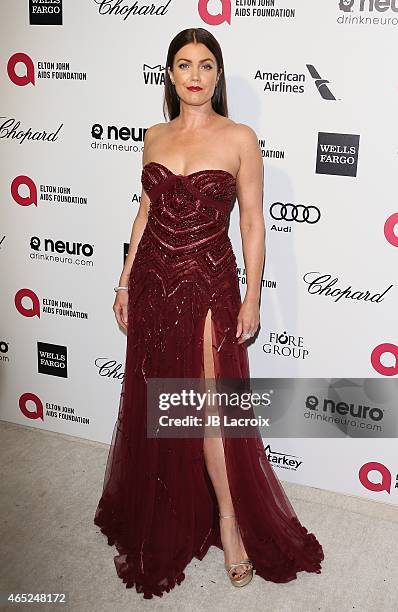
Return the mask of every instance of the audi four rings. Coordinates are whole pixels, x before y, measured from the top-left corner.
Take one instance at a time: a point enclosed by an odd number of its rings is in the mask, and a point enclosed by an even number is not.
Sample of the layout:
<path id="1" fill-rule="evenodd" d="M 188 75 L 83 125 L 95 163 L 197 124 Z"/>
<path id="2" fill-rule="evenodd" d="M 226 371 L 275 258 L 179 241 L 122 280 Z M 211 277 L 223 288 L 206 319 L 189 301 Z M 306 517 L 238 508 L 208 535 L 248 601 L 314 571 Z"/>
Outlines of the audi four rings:
<path id="1" fill-rule="evenodd" d="M 275 202 L 270 209 L 271 216 L 276 220 L 295 221 L 302 223 L 305 222 L 312 224 L 319 221 L 321 214 L 319 209 L 315 206 L 294 205 L 289 203 L 285 204 L 281 202 Z"/>

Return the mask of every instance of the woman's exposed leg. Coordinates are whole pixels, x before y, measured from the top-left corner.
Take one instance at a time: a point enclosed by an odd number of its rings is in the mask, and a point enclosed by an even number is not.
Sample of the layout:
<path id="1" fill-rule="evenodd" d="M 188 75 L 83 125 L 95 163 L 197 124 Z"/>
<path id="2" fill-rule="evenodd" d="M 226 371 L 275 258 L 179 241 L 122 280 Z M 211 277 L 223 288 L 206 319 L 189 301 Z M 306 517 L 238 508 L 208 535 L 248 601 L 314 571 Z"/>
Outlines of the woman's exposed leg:
<path id="1" fill-rule="evenodd" d="M 211 479 L 216 494 L 220 515 L 226 515 L 235 514 L 228 481 L 225 462 L 223 443 L 221 437 L 214 437 L 214 432 L 213 435 L 204 436 L 204 452 L 207 470 Z M 227 518 L 225 519 L 220 519 L 220 534 L 225 556 L 225 563 L 236 563 L 247 557 L 247 556 L 235 518 Z M 204 335 L 204 370 L 205 378 L 210 381 L 215 379 L 213 353 L 212 354 L 211 310 L 208 310 L 205 322 Z M 240 576 L 245 575 L 245 566 L 239 566 L 236 573 Z M 213 413 L 212 408 L 207 406 L 206 413 L 218 414 L 217 407 Z M 214 391 L 216 385 L 212 385 Z"/>

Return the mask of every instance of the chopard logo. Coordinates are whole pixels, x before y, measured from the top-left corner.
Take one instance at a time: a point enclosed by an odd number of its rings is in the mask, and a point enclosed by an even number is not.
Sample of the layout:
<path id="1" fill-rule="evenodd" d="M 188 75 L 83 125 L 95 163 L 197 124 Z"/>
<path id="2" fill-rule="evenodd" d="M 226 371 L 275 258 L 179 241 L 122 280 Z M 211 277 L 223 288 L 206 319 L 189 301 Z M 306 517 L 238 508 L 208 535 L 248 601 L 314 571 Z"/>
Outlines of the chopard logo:
<path id="1" fill-rule="evenodd" d="M 289 222 L 294 221 L 301 223 L 305 222 L 311 224 L 317 223 L 321 216 L 320 210 L 315 206 L 294 205 L 290 203 L 284 204 L 281 202 L 276 202 L 271 205 L 270 212 L 273 219 L 278 220 L 284 220 Z"/>
<path id="2" fill-rule="evenodd" d="M 120 17 L 125 21 L 128 17 L 133 16 L 161 16 L 167 14 L 171 0 L 167 0 L 164 4 L 156 4 L 153 2 L 142 2 L 139 0 L 128 1 L 124 2 L 123 0 L 94 0 L 94 3 L 98 5 L 98 13 L 102 15 L 116 15 Z"/>
<path id="3" fill-rule="evenodd" d="M 328 274 L 322 274 L 313 271 L 304 274 L 303 279 L 308 285 L 308 293 L 315 295 L 325 295 L 332 298 L 334 302 L 338 302 L 342 298 L 350 299 L 356 301 L 362 301 L 376 303 L 384 301 L 384 296 L 394 285 L 390 284 L 382 293 L 372 293 L 371 291 L 363 289 L 357 290 L 353 289 L 351 285 L 341 288 L 335 285 L 339 282 L 339 278 L 332 278 L 332 275 Z"/>

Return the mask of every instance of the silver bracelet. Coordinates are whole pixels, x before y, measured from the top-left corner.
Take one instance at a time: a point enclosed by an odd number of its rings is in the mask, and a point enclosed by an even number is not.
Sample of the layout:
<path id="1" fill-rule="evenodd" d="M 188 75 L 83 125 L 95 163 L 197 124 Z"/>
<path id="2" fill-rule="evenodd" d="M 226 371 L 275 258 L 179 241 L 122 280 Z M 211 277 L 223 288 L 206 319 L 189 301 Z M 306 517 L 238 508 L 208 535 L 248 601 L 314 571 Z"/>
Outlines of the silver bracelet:
<path id="1" fill-rule="evenodd" d="M 128 290 L 128 287 L 126 286 L 117 286 L 119 287 L 114 287 L 114 291 L 117 292 L 120 290 Z"/>

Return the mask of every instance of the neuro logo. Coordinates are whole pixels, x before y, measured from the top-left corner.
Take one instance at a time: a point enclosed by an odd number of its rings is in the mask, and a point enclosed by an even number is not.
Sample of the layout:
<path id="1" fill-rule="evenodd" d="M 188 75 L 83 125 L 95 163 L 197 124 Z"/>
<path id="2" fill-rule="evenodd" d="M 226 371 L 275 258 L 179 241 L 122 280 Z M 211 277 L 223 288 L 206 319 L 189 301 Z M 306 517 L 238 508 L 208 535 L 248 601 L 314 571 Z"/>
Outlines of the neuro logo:
<path id="1" fill-rule="evenodd" d="M 371 491 L 376 492 L 386 491 L 389 495 L 391 491 L 391 474 L 387 467 L 382 464 L 378 462 L 368 462 L 359 468 L 358 476 L 361 483 L 365 488 Z M 369 472 L 374 471 L 378 472 L 379 479 L 376 483 L 369 478 Z"/>
<path id="2" fill-rule="evenodd" d="M 14 301 L 17 311 L 21 314 L 26 317 L 36 317 L 40 318 L 40 302 L 36 294 L 32 290 L 25 288 L 18 290 L 15 296 Z M 25 303 L 29 300 L 29 306 L 23 306 L 22 301 L 25 297 Z"/>
<path id="3" fill-rule="evenodd" d="M 60 240 L 54 240 L 50 238 L 46 238 L 42 239 L 37 236 L 32 236 L 30 239 L 30 248 L 35 251 L 44 251 L 46 252 L 73 255 L 79 256 L 92 257 L 94 250 L 93 245 L 86 243 L 79 243 Z"/>
<path id="4" fill-rule="evenodd" d="M 385 237 L 389 243 L 393 246 L 398 247 L 398 235 L 394 232 L 396 227 L 398 231 L 398 213 L 393 213 L 386 221 L 384 227 L 384 233 Z"/>
<path id="5" fill-rule="evenodd" d="M 351 12 L 354 2 L 354 0 L 339 0 L 339 9 L 345 12 Z"/>
<path id="6" fill-rule="evenodd" d="M 113 125 L 108 125 L 105 129 L 103 125 L 97 123 L 92 125 L 91 130 L 91 136 L 98 141 L 104 139 L 118 141 L 118 140 L 125 141 L 131 140 L 135 142 L 139 142 L 143 143 L 145 134 L 147 128 L 137 128 L 124 126 L 120 127 Z"/>
<path id="7" fill-rule="evenodd" d="M 33 205 L 37 206 L 37 190 L 36 186 L 34 182 L 30 177 L 24 175 L 20 175 L 15 177 L 11 184 L 11 195 L 16 203 L 22 206 L 28 206 Z M 21 185 L 28 187 L 28 195 L 24 197 L 20 195 L 19 190 Z"/>
<path id="8" fill-rule="evenodd" d="M 19 401 L 19 406 L 20 410 L 24 416 L 28 418 L 33 420 L 38 419 L 44 420 L 44 414 L 43 405 L 39 397 L 32 393 L 25 393 L 20 396 Z M 27 406 L 27 402 L 33 402 L 34 406 L 33 409 Z"/>
<path id="9" fill-rule="evenodd" d="M 327 79 L 322 79 L 321 77 L 313 65 L 307 64 L 306 65 L 311 77 L 315 80 L 315 84 L 322 98 L 326 100 L 336 100 L 335 96 L 333 95 L 328 86 L 329 82 Z"/>
<path id="10" fill-rule="evenodd" d="M 0 341 L 0 354 L 4 354 L 8 353 L 9 348 L 9 344 L 8 343 L 4 341 Z"/>
<path id="11" fill-rule="evenodd" d="M 398 374 L 398 346 L 394 344 L 390 343 L 382 343 L 374 348 L 371 354 L 371 363 L 373 368 L 379 373 L 384 376 L 394 376 Z M 387 353 L 391 354 L 395 357 L 395 362 L 393 365 L 389 366 L 384 365 L 381 361 L 382 356 Z"/>
<path id="12" fill-rule="evenodd" d="M 92 137 L 97 139 L 101 139 L 102 137 L 103 129 L 101 125 L 99 124 L 95 124 L 92 126 L 91 133 Z"/>
<path id="13" fill-rule="evenodd" d="M 221 5 L 221 11 L 217 13 L 210 13 L 208 9 L 210 4 L 214 6 L 213 0 L 198 0 L 198 11 L 199 15 L 204 22 L 210 25 L 216 26 L 226 22 L 229 24 L 231 23 L 231 0 L 220 0 L 218 4 Z"/>
<path id="14" fill-rule="evenodd" d="M 21 53 L 16 53 L 9 58 L 7 65 L 7 72 L 10 79 L 15 85 L 20 86 L 24 86 L 30 84 L 35 85 L 35 80 L 34 65 L 32 60 L 27 54 L 20 52 Z M 19 76 L 16 71 L 16 64 L 23 64 L 25 69 L 23 75 Z"/>

